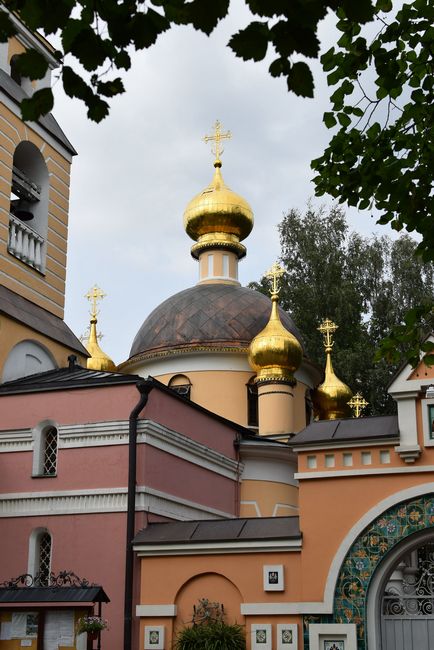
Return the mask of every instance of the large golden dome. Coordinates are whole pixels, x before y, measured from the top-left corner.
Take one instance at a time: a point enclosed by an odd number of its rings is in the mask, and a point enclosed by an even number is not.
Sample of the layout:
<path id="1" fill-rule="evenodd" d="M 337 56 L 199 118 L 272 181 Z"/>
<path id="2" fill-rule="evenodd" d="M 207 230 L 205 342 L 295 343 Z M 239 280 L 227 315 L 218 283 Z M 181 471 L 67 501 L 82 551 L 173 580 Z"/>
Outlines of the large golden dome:
<path id="1" fill-rule="evenodd" d="M 270 318 L 265 328 L 254 337 L 249 348 L 249 362 L 252 368 L 256 373 L 256 382 L 263 381 L 294 381 L 294 373 L 301 364 L 303 352 L 300 344 L 296 337 L 283 326 L 278 312 L 278 289 L 277 280 L 284 272 L 276 263 L 267 275 L 273 279 L 273 288 L 271 296 L 272 306 Z"/>
<path id="2" fill-rule="evenodd" d="M 331 420 L 348 417 L 350 414 L 350 409 L 348 403 L 352 396 L 352 392 L 350 388 L 336 376 L 332 365 L 331 354 L 333 346 L 332 334 L 336 331 L 337 327 L 331 320 L 325 319 L 318 329 L 323 333 L 326 356 L 325 378 L 323 383 L 314 391 L 313 398 L 315 414 L 320 420 Z"/>
<path id="3" fill-rule="evenodd" d="M 246 249 L 240 242 L 250 234 L 254 222 L 252 209 L 246 200 L 225 185 L 221 172 L 221 162 L 218 158 L 214 163 L 215 171 L 211 183 L 187 205 L 184 214 L 184 226 L 187 233 L 197 243 L 192 246 L 191 253 L 196 259 L 202 250 L 209 248 L 223 248 L 235 251 L 240 259 L 245 255 Z"/>

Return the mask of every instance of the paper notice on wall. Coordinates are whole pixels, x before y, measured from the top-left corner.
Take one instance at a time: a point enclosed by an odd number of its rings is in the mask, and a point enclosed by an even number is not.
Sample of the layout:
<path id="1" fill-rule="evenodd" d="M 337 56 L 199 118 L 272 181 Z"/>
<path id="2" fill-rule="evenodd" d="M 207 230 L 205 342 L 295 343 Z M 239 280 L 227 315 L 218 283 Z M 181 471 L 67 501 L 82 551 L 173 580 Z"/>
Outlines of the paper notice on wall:
<path id="1" fill-rule="evenodd" d="M 12 614 L 11 633 L 11 638 L 22 638 L 26 636 L 27 612 L 15 612 Z"/>
<path id="2" fill-rule="evenodd" d="M 32 645 L 32 639 L 22 639 L 20 644 L 22 648 L 23 647 L 31 647 Z"/>
<path id="3" fill-rule="evenodd" d="M 12 623 L 9 621 L 5 622 L 1 622 L 0 632 L 0 640 L 11 640 L 12 636 Z"/>
<path id="4" fill-rule="evenodd" d="M 45 618 L 44 633 L 44 650 L 58 650 L 59 646 L 73 647 L 74 643 L 74 612 L 71 610 L 66 610 L 64 611 L 48 611 Z"/>

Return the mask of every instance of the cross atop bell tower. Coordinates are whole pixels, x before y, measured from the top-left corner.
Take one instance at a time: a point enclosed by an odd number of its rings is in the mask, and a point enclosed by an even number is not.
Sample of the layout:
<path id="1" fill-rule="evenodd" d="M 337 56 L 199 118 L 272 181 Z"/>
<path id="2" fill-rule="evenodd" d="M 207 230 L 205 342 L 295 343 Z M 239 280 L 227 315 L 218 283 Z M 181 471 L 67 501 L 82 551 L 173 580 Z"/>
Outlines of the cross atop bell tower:
<path id="1" fill-rule="evenodd" d="M 214 135 L 205 135 L 203 139 L 205 143 L 212 142 L 216 143 L 211 148 L 212 153 L 216 156 L 216 162 L 220 162 L 220 156 L 224 150 L 221 146 L 221 141 L 227 139 L 231 139 L 232 137 L 231 131 L 227 131 L 226 133 L 222 133 L 221 128 L 221 124 L 219 120 L 216 120 L 214 127 Z"/>

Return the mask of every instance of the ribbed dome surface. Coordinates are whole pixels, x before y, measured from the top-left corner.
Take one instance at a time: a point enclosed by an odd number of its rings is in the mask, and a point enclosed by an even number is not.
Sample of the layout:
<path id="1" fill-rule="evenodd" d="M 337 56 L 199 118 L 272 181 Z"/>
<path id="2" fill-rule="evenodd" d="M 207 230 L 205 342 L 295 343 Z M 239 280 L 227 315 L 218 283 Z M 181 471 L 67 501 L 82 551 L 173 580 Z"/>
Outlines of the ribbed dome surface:
<path id="1" fill-rule="evenodd" d="M 271 300 L 266 296 L 251 289 L 231 285 L 217 284 L 204 284 L 187 289 L 176 294 L 165 301 L 154 310 L 143 323 L 133 342 L 130 354 L 130 358 L 140 354 L 152 354 L 175 348 L 192 348 L 200 346 L 215 347 L 247 348 L 252 340 L 265 326 L 270 318 L 271 308 Z M 301 343 L 301 336 L 289 315 L 279 308 L 281 320 L 285 328 L 292 332 Z"/>

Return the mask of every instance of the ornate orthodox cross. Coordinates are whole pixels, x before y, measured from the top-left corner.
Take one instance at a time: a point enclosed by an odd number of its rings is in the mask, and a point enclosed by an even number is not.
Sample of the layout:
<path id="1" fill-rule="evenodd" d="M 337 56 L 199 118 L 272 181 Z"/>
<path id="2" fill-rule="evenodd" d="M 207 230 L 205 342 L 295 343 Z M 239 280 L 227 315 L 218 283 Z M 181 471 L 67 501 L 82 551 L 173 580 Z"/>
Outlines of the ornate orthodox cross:
<path id="1" fill-rule="evenodd" d="M 232 135 L 230 131 L 225 132 L 227 133 L 222 133 L 221 128 L 221 123 L 217 119 L 214 126 L 214 135 L 205 135 L 203 139 L 206 143 L 211 142 L 215 142 L 215 146 L 210 149 L 218 161 L 221 154 L 224 150 L 221 147 L 221 141 L 225 139 L 231 139 Z"/>
<path id="2" fill-rule="evenodd" d="M 334 322 L 327 318 L 325 318 L 317 329 L 319 331 L 323 334 L 324 340 L 324 345 L 327 351 L 331 351 L 333 344 L 333 333 L 339 328 Z"/>
<path id="3" fill-rule="evenodd" d="M 280 293 L 280 288 L 279 279 L 284 275 L 284 271 L 282 267 L 276 262 L 275 262 L 266 274 L 266 277 L 271 280 L 271 294 L 276 296 Z"/>
<path id="4" fill-rule="evenodd" d="M 364 408 L 369 404 L 363 397 L 359 391 L 347 403 L 351 408 L 354 412 L 354 417 L 358 419 L 361 415 Z"/>
<path id="5" fill-rule="evenodd" d="M 106 295 L 96 284 L 84 295 L 91 303 L 91 309 L 90 313 L 92 318 L 96 318 L 99 312 L 97 307 L 98 301 L 103 299 Z"/>

